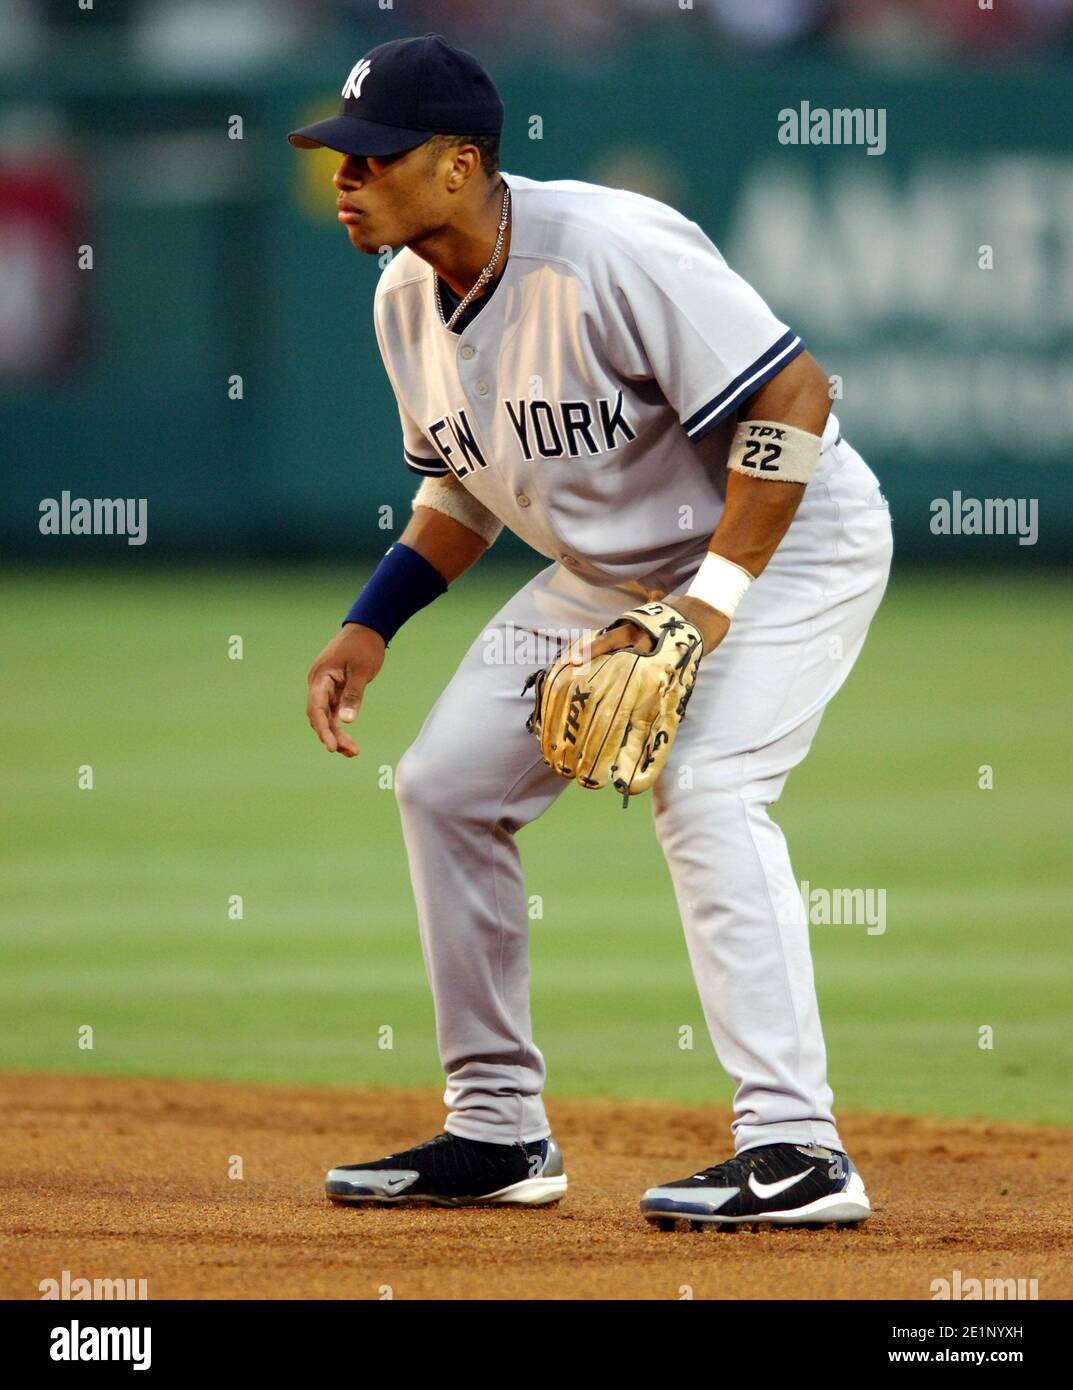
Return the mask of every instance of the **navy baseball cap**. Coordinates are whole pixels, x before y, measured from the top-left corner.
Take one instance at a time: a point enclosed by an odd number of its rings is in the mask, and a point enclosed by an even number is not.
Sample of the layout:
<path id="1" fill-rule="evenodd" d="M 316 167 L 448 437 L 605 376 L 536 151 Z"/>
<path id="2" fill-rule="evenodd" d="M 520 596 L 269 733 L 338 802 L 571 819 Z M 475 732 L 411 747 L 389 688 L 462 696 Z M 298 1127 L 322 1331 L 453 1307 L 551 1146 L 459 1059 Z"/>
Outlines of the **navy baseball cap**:
<path id="1" fill-rule="evenodd" d="M 287 139 L 298 148 L 325 147 L 356 156 L 390 156 L 416 147 L 437 133 L 498 134 L 503 129 L 504 107 L 496 87 L 485 70 L 471 54 L 453 46 L 437 33 L 392 41 L 374 48 L 354 65 L 345 82 L 338 114 L 290 132 Z"/>

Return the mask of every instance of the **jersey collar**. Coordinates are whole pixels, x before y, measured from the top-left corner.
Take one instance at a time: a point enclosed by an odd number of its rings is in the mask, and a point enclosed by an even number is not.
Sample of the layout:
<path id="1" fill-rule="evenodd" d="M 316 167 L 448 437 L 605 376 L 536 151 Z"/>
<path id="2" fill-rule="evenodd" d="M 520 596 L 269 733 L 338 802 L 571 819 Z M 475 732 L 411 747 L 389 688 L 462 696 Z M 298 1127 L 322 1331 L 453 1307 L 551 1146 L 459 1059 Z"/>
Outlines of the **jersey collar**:
<path id="1" fill-rule="evenodd" d="M 525 223 L 524 215 L 520 218 L 516 190 L 516 177 L 501 170 L 500 175 L 511 191 L 511 240 L 506 262 L 491 294 L 481 298 L 482 308 L 464 323 L 460 331 L 448 330 L 440 318 L 436 303 L 437 289 L 437 275 L 429 266 L 428 288 L 429 306 L 438 329 L 455 341 L 460 341 L 471 331 L 498 315 L 500 323 L 509 286 L 516 278 L 518 272 L 519 238 Z M 446 297 L 444 307 L 447 317 L 451 317 Z"/>

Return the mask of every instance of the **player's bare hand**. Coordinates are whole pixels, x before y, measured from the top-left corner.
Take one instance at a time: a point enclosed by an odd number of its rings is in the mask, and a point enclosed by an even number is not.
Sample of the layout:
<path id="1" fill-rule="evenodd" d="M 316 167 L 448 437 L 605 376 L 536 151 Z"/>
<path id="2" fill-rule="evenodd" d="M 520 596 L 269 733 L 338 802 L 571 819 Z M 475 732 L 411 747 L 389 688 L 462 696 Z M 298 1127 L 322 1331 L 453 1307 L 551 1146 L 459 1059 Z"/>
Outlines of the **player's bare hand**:
<path id="1" fill-rule="evenodd" d="M 356 757 L 360 750 L 352 738 L 340 725 L 352 723 L 360 708 L 366 686 L 379 673 L 385 656 L 385 644 L 380 634 L 360 624 L 348 623 L 325 647 L 308 671 L 307 717 L 310 725 L 327 750 L 348 757 Z"/>
<path id="2" fill-rule="evenodd" d="M 569 658 L 571 665 L 581 665 L 598 656 L 623 647 L 633 647 L 640 651 L 652 650 L 653 642 L 649 635 L 633 622 L 626 622 L 607 633 L 592 636 L 587 642 L 578 642 Z M 680 613 L 697 627 L 703 638 L 705 656 L 722 642 L 730 627 L 730 620 L 724 614 L 692 596 L 681 596 L 668 601 Z"/>
<path id="3" fill-rule="evenodd" d="M 731 621 L 724 613 L 692 595 L 681 595 L 667 600 L 675 609 L 696 626 L 702 636 L 704 644 L 704 656 L 707 657 L 725 638 L 730 628 Z"/>
<path id="4" fill-rule="evenodd" d="M 635 647 L 639 650 L 650 650 L 653 644 L 649 634 L 632 622 L 626 622 L 606 633 L 597 634 L 586 632 L 584 639 L 575 643 L 569 657 L 570 665 L 583 665 L 599 656 L 624 647 Z"/>

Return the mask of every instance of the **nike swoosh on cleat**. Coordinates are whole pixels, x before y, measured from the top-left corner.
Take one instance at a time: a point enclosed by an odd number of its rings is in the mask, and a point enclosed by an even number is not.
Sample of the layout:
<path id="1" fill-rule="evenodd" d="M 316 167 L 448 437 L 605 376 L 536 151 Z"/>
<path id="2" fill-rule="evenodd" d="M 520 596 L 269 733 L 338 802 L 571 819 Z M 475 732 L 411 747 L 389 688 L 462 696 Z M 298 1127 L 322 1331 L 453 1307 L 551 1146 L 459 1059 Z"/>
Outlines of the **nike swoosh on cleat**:
<path id="1" fill-rule="evenodd" d="M 409 1177 L 404 1175 L 405 1176 L 389 1178 L 386 1181 L 386 1185 L 391 1188 L 397 1188 L 410 1181 Z"/>
<path id="2" fill-rule="evenodd" d="M 798 1174 L 772 1183 L 763 1183 L 758 1181 L 754 1173 L 749 1173 L 748 1186 L 755 1196 L 761 1199 L 767 1199 L 780 1194 L 814 1171 L 810 1168 Z"/>

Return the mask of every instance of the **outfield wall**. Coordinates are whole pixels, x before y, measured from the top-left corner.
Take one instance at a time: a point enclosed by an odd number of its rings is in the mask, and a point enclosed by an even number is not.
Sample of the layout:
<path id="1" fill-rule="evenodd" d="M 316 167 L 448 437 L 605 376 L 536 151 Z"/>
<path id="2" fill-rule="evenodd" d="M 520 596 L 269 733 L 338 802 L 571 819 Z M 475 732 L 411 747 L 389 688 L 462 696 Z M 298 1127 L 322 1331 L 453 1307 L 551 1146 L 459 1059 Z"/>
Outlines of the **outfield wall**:
<path id="1" fill-rule="evenodd" d="M 6 475 L 0 537 L 6 551 L 47 558 L 108 552 L 141 557 L 374 555 L 406 520 L 415 480 L 402 466 L 397 418 L 370 327 L 376 264 L 357 257 L 334 220 L 329 157 L 295 153 L 283 137 L 298 122 L 334 108 L 335 66 L 210 85 L 152 84 L 116 67 L 114 51 L 67 56 L 0 80 L 0 128 L 32 131 L 21 164 L 7 157 L 0 173 L 0 440 Z M 577 177 L 649 190 L 696 217 L 835 377 L 843 430 L 879 472 L 894 510 L 901 559 L 1027 565 L 1067 554 L 1073 533 L 1073 169 L 1068 119 L 1070 78 L 1056 67 L 893 74 L 800 60 L 716 62 L 708 55 L 668 46 L 591 68 L 498 70 L 508 110 L 504 167 L 536 178 Z M 147 498 L 149 543 L 134 550 L 118 539 L 40 537 L 37 505 L 65 490 L 74 495 Z M 1037 499 L 1035 537 L 935 534 L 933 502 L 979 498 Z M 801 132 L 823 135 L 816 110 L 872 110 L 871 145 L 800 144 Z M 76 247 L 92 247 L 93 269 L 76 269 Z M 518 556 L 522 546 L 505 535 L 495 553 Z M 46 106 L 50 122 L 25 119 Z"/>

